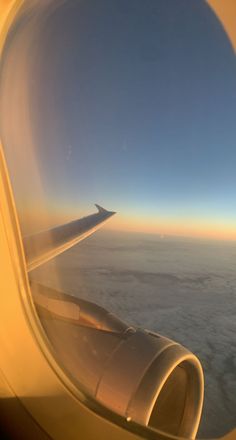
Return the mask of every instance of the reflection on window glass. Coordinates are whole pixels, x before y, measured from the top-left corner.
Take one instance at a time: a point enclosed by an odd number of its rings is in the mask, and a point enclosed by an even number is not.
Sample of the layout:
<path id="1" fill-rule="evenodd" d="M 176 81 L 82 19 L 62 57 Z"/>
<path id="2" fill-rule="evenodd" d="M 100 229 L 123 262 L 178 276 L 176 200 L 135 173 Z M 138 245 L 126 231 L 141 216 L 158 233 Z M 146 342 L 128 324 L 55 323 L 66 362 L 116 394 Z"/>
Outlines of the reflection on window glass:
<path id="1" fill-rule="evenodd" d="M 61 345 L 56 349 L 72 377 L 80 376 L 78 380 L 86 390 L 93 390 L 94 371 L 83 373 L 86 364 L 80 364 L 80 353 L 85 353 L 86 360 L 95 358 L 100 336 L 93 337 L 83 333 L 86 326 L 99 327 L 108 332 L 104 350 L 99 356 L 100 366 L 105 365 L 107 353 L 117 345 L 117 334 L 133 326 L 147 328 L 179 342 L 197 355 L 203 366 L 205 378 L 205 401 L 199 436 L 221 436 L 236 425 L 235 363 L 236 263 L 235 148 L 236 58 L 229 41 L 220 23 L 204 1 L 138 0 L 89 0 L 77 2 L 69 0 L 64 2 L 35 2 L 23 8 L 7 40 L 1 70 L 1 133 L 27 253 L 32 253 L 39 264 L 29 274 L 37 309 L 52 342 L 60 333 Z M 107 220 L 107 213 L 101 206 L 110 212 L 117 211 L 101 229 L 88 239 L 87 235 Z M 68 315 L 71 322 L 80 319 L 85 327 L 79 332 L 67 324 Z M 67 345 L 77 338 L 78 351 Z M 59 226 L 75 221 L 66 231 Z M 101 307 L 113 314 L 109 319 Z M 50 253 L 55 246 L 58 252 L 58 256 Z M 82 241 L 77 244 L 78 227 Z M 74 247 L 63 249 L 67 241 Z M 47 255 L 42 265 L 41 254 Z M 75 297 L 77 308 L 71 306 Z"/>

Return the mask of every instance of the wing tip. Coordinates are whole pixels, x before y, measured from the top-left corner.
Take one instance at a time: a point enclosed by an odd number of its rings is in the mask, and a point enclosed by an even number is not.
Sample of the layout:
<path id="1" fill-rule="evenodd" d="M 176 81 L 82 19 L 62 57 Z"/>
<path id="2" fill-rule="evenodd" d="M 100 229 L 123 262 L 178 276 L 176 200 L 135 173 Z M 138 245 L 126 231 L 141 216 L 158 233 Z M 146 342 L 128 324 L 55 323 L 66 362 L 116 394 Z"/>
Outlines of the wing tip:
<path id="1" fill-rule="evenodd" d="M 95 207 L 97 208 L 98 212 L 99 213 L 103 214 L 107 213 L 108 215 L 108 213 L 112 214 L 116 214 L 117 213 L 113 211 L 109 211 L 104 208 L 98 204 L 95 203 Z"/>

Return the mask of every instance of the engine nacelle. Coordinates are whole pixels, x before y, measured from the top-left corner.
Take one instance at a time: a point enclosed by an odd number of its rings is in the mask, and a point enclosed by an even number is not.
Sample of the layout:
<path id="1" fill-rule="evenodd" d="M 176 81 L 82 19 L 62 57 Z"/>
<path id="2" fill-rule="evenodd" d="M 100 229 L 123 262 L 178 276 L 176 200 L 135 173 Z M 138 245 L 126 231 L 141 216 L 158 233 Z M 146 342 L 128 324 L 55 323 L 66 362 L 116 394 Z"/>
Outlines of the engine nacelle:
<path id="1" fill-rule="evenodd" d="M 203 374 L 201 365 L 197 358 L 184 347 L 158 334 L 137 329 L 129 331 L 127 338 L 118 344 L 117 349 L 112 352 L 104 370 L 104 373 L 98 384 L 96 398 L 110 408 L 124 416 L 128 420 L 132 420 L 140 424 L 153 427 L 172 434 L 188 438 L 194 438 L 200 422 L 203 400 Z"/>
<path id="2" fill-rule="evenodd" d="M 137 328 L 130 327 L 103 308 L 93 303 L 62 294 L 43 286 L 32 284 L 33 295 L 41 321 L 55 350 L 60 356 L 60 360 L 86 392 L 104 406 L 131 421 L 158 429 L 171 434 L 187 438 L 195 438 L 199 424 L 202 410 L 204 386 L 203 373 L 201 365 L 197 357 L 179 344 L 158 334 Z"/>

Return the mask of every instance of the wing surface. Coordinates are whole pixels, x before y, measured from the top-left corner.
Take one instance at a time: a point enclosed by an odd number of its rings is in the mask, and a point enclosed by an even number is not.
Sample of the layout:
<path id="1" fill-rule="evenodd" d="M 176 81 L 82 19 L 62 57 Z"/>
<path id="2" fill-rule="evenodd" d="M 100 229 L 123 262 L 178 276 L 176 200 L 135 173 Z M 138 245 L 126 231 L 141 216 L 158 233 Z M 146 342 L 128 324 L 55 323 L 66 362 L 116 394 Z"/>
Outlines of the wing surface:
<path id="1" fill-rule="evenodd" d="M 48 230 L 29 236 L 23 238 L 28 272 L 32 270 L 53 258 L 76 244 L 90 235 L 98 229 L 110 218 L 115 214 L 115 212 L 106 210 L 98 205 L 94 205 L 99 209 L 97 213 L 93 214 Z"/>

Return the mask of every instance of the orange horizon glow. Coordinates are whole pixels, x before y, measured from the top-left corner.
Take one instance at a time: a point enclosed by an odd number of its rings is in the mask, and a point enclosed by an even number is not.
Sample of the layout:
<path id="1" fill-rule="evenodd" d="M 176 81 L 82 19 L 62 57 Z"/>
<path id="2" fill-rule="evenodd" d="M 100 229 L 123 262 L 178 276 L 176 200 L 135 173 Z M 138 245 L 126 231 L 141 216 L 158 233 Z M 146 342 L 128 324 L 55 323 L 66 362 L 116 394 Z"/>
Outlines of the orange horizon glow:
<path id="1" fill-rule="evenodd" d="M 120 216 L 116 218 L 115 217 L 105 226 L 106 230 L 117 230 L 125 232 L 148 233 L 163 236 L 174 236 L 209 239 L 224 240 L 228 240 L 232 241 L 236 240 L 236 227 L 232 224 L 225 224 L 215 220 L 214 221 L 190 218 L 188 219 L 163 219 L 131 218 L 123 216 Z"/>
<path id="2" fill-rule="evenodd" d="M 236 240 L 236 229 L 235 224 L 224 219 L 201 218 L 191 217 L 172 217 L 155 216 L 151 217 L 140 215 L 141 216 L 124 215 L 117 213 L 102 229 L 113 231 L 129 232 L 151 234 L 162 236 L 174 236 L 196 238 L 223 240 L 228 240 L 232 241 Z M 29 235 L 64 224 L 95 213 L 93 208 L 91 213 L 86 210 L 78 212 L 76 216 L 69 212 L 65 213 L 59 209 L 44 209 L 34 206 L 35 209 L 27 209 L 22 213 L 21 222 L 23 235 Z"/>

